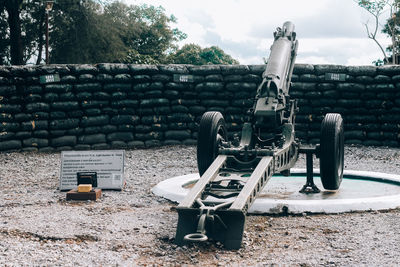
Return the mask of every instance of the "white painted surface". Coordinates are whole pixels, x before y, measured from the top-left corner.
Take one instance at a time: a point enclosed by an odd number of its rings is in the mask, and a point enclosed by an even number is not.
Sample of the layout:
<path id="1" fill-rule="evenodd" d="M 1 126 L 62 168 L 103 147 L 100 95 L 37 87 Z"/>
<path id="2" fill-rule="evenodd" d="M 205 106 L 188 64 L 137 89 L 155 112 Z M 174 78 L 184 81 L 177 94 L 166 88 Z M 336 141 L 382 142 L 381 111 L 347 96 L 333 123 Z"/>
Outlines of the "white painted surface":
<path id="1" fill-rule="evenodd" d="M 393 191 L 388 193 L 387 191 L 375 192 L 375 197 L 368 197 L 364 196 L 359 198 L 345 192 L 351 192 L 352 188 L 346 188 L 346 182 L 343 182 L 339 191 L 341 195 L 337 195 L 333 194 L 331 199 L 329 196 L 322 199 L 310 199 L 309 195 L 304 195 L 304 199 L 285 199 L 271 198 L 264 196 L 258 197 L 250 208 L 248 212 L 252 214 L 275 213 L 281 213 L 283 209 L 287 208 L 288 212 L 293 214 L 304 213 L 336 213 L 371 210 L 383 210 L 392 209 L 400 207 L 400 186 L 396 185 L 391 185 L 394 187 L 399 187 L 399 192 Z M 183 187 L 189 183 L 193 183 L 199 179 L 198 173 L 171 178 L 161 182 L 152 189 L 152 193 L 178 203 L 188 194 L 189 189 Z M 357 181 L 367 185 L 367 183 L 400 182 L 400 175 L 395 175 L 375 172 L 355 171 L 344 171 L 344 181 L 353 176 L 358 176 Z M 305 173 L 305 170 L 297 169 L 291 169 L 292 174 L 300 174 Z M 268 183 L 261 194 L 262 196 L 268 186 Z M 375 181 L 364 180 L 372 177 Z M 314 170 L 317 175 L 318 170 Z M 323 187 L 319 185 L 320 189 Z M 367 186 L 371 188 L 371 185 Z"/>

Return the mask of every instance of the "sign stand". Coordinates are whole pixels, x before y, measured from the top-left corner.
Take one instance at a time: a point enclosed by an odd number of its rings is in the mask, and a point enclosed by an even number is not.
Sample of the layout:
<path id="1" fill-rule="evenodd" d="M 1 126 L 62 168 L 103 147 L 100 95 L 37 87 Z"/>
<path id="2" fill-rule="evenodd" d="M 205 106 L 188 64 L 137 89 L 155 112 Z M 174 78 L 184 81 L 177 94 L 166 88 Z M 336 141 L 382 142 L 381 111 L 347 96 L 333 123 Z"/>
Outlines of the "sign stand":
<path id="1" fill-rule="evenodd" d="M 101 197 L 102 191 L 101 189 L 95 188 L 97 189 L 93 189 L 89 192 L 78 192 L 78 190 L 77 189 L 73 189 L 67 192 L 66 196 L 66 200 L 81 200 L 79 201 L 86 200 L 91 200 L 95 201 Z"/>
<path id="2" fill-rule="evenodd" d="M 95 201 L 102 196 L 101 195 L 102 190 L 98 188 L 93 189 L 95 188 L 92 187 L 97 187 L 97 172 L 77 172 L 76 174 L 77 178 L 77 182 L 78 186 L 77 189 L 73 189 L 68 192 L 67 191 L 66 198 L 68 200 L 93 200 Z"/>

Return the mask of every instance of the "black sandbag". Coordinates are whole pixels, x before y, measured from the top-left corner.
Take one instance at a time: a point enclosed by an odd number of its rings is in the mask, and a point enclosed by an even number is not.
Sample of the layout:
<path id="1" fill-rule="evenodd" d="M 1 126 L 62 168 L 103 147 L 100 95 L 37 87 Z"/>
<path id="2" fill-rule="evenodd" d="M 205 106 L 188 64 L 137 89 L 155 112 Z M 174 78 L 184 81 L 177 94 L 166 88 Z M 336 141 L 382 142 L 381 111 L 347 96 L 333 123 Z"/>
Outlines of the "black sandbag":
<path id="1" fill-rule="evenodd" d="M 49 128 L 52 130 L 58 130 L 74 128 L 79 126 L 79 119 L 75 118 L 69 118 L 67 119 L 63 119 L 51 120 L 49 124 Z"/>
<path id="2" fill-rule="evenodd" d="M 56 93 L 48 93 L 44 94 L 43 98 L 46 102 L 50 103 L 56 101 L 60 100 L 59 99 L 59 95 Z"/>
<path id="3" fill-rule="evenodd" d="M 31 113 L 39 111 L 49 111 L 50 109 L 50 105 L 48 103 L 38 102 L 36 103 L 30 103 L 26 105 L 26 108 L 27 112 Z"/>
<path id="4" fill-rule="evenodd" d="M 109 123 L 109 116 L 107 115 L 102 115 L 98 116 L 88 117 L 86 116 L 82 117 L 80 125 L 81 127 L 96 126 L 100 126 L 105 125 Z"/>
<path id="5" fill-rule="evenodd" d="M 0 151 L 16 150 L 21 149 L 22 145 L 20 140 L 10 140 L 6 141 L 1 141 L 0 144 Z"/>
<path id="6" fill-rule="evenodd" d="M 106 143 L 106 135 L 101 133 L 98 134 L 84 135 L 78 137 L 78 143 L 83 144 L 88 144 L 90 145 L 98 143 Z"/>
<path id="7" fill-rule="evenodd" d="M 108 84 L 104 84 L 103 89 L 104 87 L 104 91 L 111 93 L 113 92 L 120 91 L 128 92 L 131 91 L 132 85 L 129 83 L 112 83 Z"/>
<path id="8" fill-rule="evenodd" d="M 140 106 L 143 107 L 152 107 L 161 106 L 165 106 L 169 105 L 169 100 L 164 98 L 160 98 L 158 99 L 144 99 L 140 101 Z"/>
<path id="9" fill-rule="evenodd" d="M 8 86 L 0 86 L 0 96 L 11 96 L 16 94 L 17 93 L 16 86 L 10 85 Z M 32 92 L 37 94 L 39 93 L 37 92 Z"/>
<path id="10" fill-rule="evenodd" d="M 0 124 L 4 122 L 10 122 L 14 121 L 14 118 L 12 114 L 6 113 L 0 113 Z"/>
<path id="11" fill-rule="evenodd" d="M 219 106 L 217 107 L 222 107 L 224 108 L 229 106 L 229 100 L 219 100 L 211 99 L 209 100 L 203 100 L 201 101 L 202 105 L 206 106 L 207 107 L 214 106 L 212 107 Z"/>
<path id="12" fill-rule="evenodd" d="M 77 140 L 76 136 L 59 136 L 61 137 L 53 138 L 52 138 L 50 142 L 52 147 L 72 146 L 74 146 L 77 144 Z"/>
<path id="13" fill-rule="evenodd" d="M 67 101 L 65 102 L 54 102 L 51 104 L 51 108 L 55 110 L 67 111 L 79 109 L 79 103 L 76 101 Z"/>
<path id="14" fill-rule="evenodd" d="M 107 140 L 110 141 L 132 141 L 134 140 L 134 136 L 132 132 L 115 132 L 107 135 Z"/>
<path id="15" fill-rule="evenodd" d="M 110 98 L 110 94 L 109 94 L 106 92 L 94 92 L 92 96 L 94 100 L 109 100 Z"/>
<path id="16" fill-rule="evenodd" d="M 170 130 L 165 132 L 165 139 L 180 140 L 180 141 L 186 139 L 190 138 L 191 136 L 191 132 L 188 130 Z"/>
<path id="17" fill-rule="evenodd" d="M 140 117 L 135 115 L 116 115 L 118 116 L 114 116 L 110 119 L 110 123 L 114 125 L 126 124 L 130 124 L 135 125 L 139 123 L 140 119 Z"/>
<path id="18" fill-rule="evenodd" d="M 86 100 L 81 102 L 81 106 L 83 109 L 96 108 L 101 108 L 109 106 L 109 101 L 103 100 Z"/>
<path id="19" fill-rule="evenodd" d="M 194 117 L 187 113 L 174 113 L 170 115 L 168 115 L 168 121 L 171 122 L 192 122 L 194 119 Z"/>
<path id="20" fill-rule="evenodd" d="M 45 86 L 45 92 L 48 93 L 61 93 L 72 92 L 73 88 L 73 86 L 69 84 L 48 84 L 46 85 Z"/>
<path id="21" fill-rule="evenodd" d="M 170 114 L 171 112 L 171 108 L 168 106 L 162 106 L 158 107 L 155 107 L 153 108 L 151 113 L 144 114 L 147 115 L 156 114 L 156 115 L 160 114 L 163 115 Z"/>
<path id="22" fill-rule="evenodd" d="M 168 129 L 171 130 L 187 130 L 188 128 L 188 124 L 183 122 L 172 122 L 168 124 Z"/>
<path id="23" fill-rule="evenodd" d="M 155 115 L 153 116 L 144 116 L 141 118 L 141 122 L 144 124 L 148 125 L 160 123 L 166 123 L 167 119 L 167 116 L 163 115 Z"/>
<path id="24" fill-rule="evenodd" d="M 16 132 L 14 136 L 16 137 L 14 138 L 12 139 L 26 139 L 31 137 L 32 135 L 32 131 L 19 131 L 17 132 Z M 3 139 L 3 140 L 7 140 L 8 139 Z M 9 139 L 11 138 L 7 138 Z"/>
<path id="25" fill-rule="evenodd" d="M 39 147 L 37 148 L 43 147 L 47 147 L 49 143 L 48 139 L 40 138 L 28 138 L 23 140 L 22 143 L 24 147 Z"/>
<path id="26" fill-rule="evenodd" d="M 71 101 L 76 99 L 76 95 L 75 94 L 71 92 L 66 92 L 68 93 L 63 93 L 59 95 L 59 100 L 62 101 Z"/>

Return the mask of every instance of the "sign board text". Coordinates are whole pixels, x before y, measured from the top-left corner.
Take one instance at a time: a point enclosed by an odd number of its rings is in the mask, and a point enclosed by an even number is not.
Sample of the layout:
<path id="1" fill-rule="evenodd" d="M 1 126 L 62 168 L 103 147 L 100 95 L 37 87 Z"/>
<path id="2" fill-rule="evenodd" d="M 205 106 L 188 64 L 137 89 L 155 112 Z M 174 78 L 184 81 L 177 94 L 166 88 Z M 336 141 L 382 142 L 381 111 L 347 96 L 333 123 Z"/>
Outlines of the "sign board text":
<path id="1" fill-rule="evenodd" d="M 114 189 L 121 190 L 125 183 L 124 174 L 124 168 L 125 150 L 106 150 L 100 151 L 62 151 L 61 156 L 60 185 L 60 190 L 69 190 L 77 187 L 77 172 L 97 172 L 97 176 L 98 188 L 105 189 Z"/>

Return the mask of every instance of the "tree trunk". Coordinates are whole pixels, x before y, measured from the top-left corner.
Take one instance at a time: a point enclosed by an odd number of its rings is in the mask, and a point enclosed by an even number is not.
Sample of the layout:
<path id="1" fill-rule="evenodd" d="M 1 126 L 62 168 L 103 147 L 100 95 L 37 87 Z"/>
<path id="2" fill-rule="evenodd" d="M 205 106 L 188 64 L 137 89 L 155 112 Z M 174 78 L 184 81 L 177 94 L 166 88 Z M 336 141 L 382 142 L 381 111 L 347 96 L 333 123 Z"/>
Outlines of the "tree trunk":
<path id="1" fill-rule="evenodd" d="M 392 33 L 392 64 L 395 65 L 397 64 L 396 55 L 397 54 L 396 51 L 396 45 L 394 33 Z"/>
<path id="2" fill-rule="evenodd" d="M 23 47 L 21 33 L 20 9 L 20 5 L 22 2 L 22 0 L 10 0 L 6 2 L 5 7 L 8 14 L 8 21 L 10 32 L 10 45 L 11 65 L 24 65 L 23 54 Z"/>
<path id="3" fill-rule="evenodd" d="M 38 35 L 39 33 L 38 39 L 39 37 L 38 44 L 38 56 L 37 60 L 36 65 L 39 65 L 41 63 L 42 57 L 43 48 L 44 42 L 44 37 L 43 39 L 44 33 L 44 14 L 42 14 L 40 20 L 39 31 Z"/>

